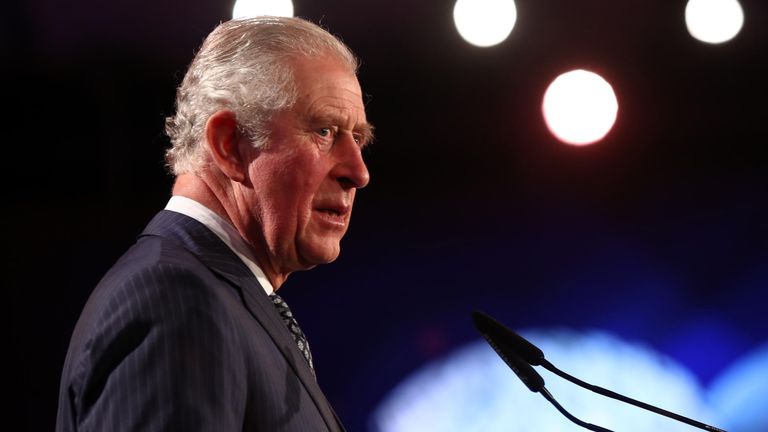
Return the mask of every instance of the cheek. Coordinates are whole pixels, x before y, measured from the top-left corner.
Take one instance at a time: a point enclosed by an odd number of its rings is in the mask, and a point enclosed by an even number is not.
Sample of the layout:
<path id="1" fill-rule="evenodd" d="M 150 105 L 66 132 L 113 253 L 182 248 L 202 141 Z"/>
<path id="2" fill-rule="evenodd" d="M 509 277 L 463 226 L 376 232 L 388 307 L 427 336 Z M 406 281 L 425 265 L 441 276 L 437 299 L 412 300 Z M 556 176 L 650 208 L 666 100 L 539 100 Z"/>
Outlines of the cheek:
<path id="1" fill-rule="evenodd" d="M 294 221 L 301 226 L 306 225 L 311 217 L 313 202 L 319 184 L 304 172 L 300 172 L 294 169 L 290 171 L 286 171 L 272 183 L 270 192 L 268 192 L 275 209 L 279 213 L 278 217 L 285 219 L 281 223 L 291 223 L 288 221 Z"/>
<path id="2" fill-rule="evenodd" d="M 300 143 L 299 150 L 287 151 L 281 154 L 265 155 L 261 156 L 273 156 L 254 161 L 249 170 L 253 180 L 254 190 L 257 198 L 262 200 L 262 206 L 270 215 L 273 222 L 283 227 L 296 223 L 301 227 L 309 223 L 311 217 L 313 202 L 317 193 L 326 187 L 325 183 L 329 178 L 326 161 L 314 152 L 310 143 Z"/>

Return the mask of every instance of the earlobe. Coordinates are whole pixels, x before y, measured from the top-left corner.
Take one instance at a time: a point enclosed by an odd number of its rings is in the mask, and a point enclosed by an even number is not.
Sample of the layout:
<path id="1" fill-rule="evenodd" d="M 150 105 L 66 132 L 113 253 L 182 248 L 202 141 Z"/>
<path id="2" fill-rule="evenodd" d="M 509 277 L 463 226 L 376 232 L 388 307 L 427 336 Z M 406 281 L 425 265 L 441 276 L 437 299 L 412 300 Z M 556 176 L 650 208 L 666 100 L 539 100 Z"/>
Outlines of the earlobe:
<path id="1" fill-rule="evenodd" d="M 239 130 L 235 113 L 227 110 L 221 110 L 210 116 L 206 124 L 205 134 L 206 144 L 210 154 L 213 164 L 217 166 L 221 172 L 232 180 L 238 182 L 242 182 L 246 179 L 247 161 L 245 161 L 246 155 L 242 154 L 239 144 L 241 137 Z"/>

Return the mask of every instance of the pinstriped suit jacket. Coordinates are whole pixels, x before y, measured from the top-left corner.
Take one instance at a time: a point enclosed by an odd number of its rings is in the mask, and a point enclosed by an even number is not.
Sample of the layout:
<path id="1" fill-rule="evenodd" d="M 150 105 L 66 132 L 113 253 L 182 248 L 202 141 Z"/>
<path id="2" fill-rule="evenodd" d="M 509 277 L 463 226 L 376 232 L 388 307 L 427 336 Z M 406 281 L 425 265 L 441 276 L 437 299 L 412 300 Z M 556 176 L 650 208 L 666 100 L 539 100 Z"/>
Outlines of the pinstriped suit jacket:
<path id="1" fill-rule="evenodd" d="M 74 330 L 62 373 L 56 430 L 60 432 L 82 431 L 338 431 L 343 429 L 271 301 L 250 271 L 220 239 L 203 225 L 189 217 L 170 211 L 161 211 L 150 223 L 134 245 L 102 279 L 90 297 Z"/>

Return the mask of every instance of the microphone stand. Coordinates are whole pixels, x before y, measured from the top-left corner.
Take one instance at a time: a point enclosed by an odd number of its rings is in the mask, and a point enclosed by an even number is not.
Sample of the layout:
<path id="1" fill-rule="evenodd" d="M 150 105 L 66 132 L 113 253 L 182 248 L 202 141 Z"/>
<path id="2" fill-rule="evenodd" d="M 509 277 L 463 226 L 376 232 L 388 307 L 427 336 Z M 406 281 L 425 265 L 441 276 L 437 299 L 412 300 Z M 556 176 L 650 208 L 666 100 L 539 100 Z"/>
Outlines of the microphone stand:
<path id="1" fill-rule="evenodd" d="M 628 397 L 595 385 L 589 384 L 562 371 L 545 359 L 544 354 L 540 349 L 519 335 L 485 313 L 476 310 L 472 315 L 475 326 L 497 352 L 529 387 L 534 393 L 545 389 L 543 379 L 533 370 L 532 366 L 541 366 L 561 377 L 584 388 L 604 396 L 624 402 L 710 432 L 726 432 L 725 430 L 709 425 Z M 550 394 L 542 392 L 545 398 L 549 400 L 567 417 L 576 423 L 581 425 L 580 421 L 566 412 L 554 399 Z"/>
<path id="2" fill-rule="evenodd" d="M 628 397 L 598 386 L 587 383 L 559 369 L 547 360 L 542 358 L 540 361 L 540 365 L 559 376 L 571 382 L 589 390 L 604 396 L 615 399 L 682 422 L 701 429 L 713 432 L 726 432 L 725 430 L 718 428 L 654 406 Z"/>

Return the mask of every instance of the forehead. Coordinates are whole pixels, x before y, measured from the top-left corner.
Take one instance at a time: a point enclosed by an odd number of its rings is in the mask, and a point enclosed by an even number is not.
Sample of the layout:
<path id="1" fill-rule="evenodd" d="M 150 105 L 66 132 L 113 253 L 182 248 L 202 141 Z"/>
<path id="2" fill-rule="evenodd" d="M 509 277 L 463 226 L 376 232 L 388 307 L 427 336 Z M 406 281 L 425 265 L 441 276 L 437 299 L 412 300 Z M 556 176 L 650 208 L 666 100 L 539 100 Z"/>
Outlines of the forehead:
<path id="1" fill-rule="evenodd" d="M 361 88 L 354 71 L 345 62 L 333 57 L 303 57 L 293 60 L 294 80 L 297 92 L 297 99 L 296 108 L 314 115 L 350 117 L 354 117 L 356 121 L 365 122 L 365 115 Z"/>

